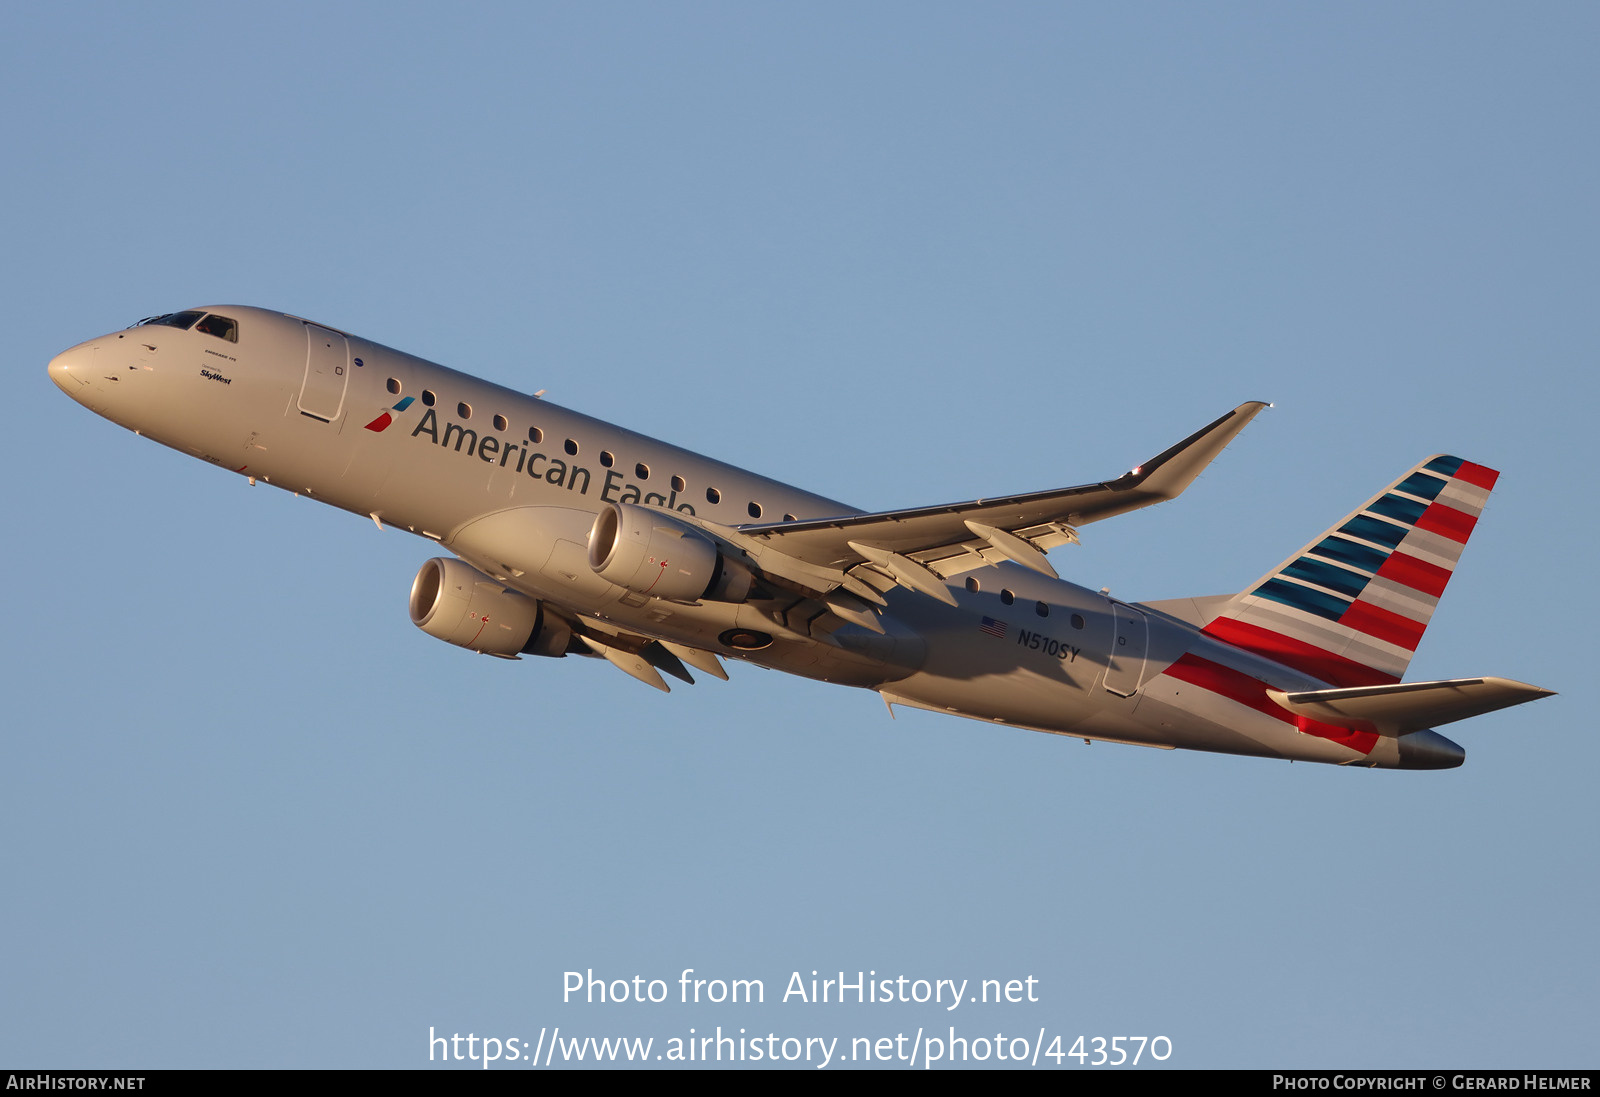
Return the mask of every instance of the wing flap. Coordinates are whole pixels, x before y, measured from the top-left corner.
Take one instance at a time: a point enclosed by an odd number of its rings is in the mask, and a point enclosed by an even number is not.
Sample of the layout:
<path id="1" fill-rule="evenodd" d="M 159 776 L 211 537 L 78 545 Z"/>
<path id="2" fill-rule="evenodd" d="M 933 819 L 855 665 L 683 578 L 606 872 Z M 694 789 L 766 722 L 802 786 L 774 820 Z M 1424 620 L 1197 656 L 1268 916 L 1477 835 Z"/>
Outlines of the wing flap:
<path id="1" fill-rule="evenodd" d="M 671 690 L 654 665 L 641 654 L 614 647 L 587 635 L 579 635 L 581 642 L 621 670 L 640 681 L 665 693 Z"/>
<path id="2" fill-rule="evenodd" d="M 582 617 L 574 627 L 578 640 L 594 654 L 604 658 L 631 676 L 665 692 L 671 691 L 661 676 L 661 672 L 693 685 L 695 681 L 685 664 L 724 680 L 729 678 L 715 653 L 685 645 L 657 639 L 622 629 L 594 618 Z"/>

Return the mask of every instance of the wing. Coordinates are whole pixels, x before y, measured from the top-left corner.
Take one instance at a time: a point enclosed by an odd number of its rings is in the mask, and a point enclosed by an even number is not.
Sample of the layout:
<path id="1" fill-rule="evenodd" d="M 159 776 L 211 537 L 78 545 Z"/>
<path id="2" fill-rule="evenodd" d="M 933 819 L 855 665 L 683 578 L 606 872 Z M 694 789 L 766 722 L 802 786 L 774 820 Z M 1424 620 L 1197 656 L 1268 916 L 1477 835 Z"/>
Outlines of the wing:
<path id="1" fill-rule="evenodd" d="M 858 593 L 855 584 L 838 579 L 859 566 L 887 574 L 897 582 L 940 597 L 941 578 L 1008 559 L 1054 576 L 1043 550 L 1077 541 L 1076 527 L 1177 497 L 1267 403 L 1250 401 L 1227 413 L 1131 471 L 1113 480 L 1007 497 L 876 513 L 723 529 L 717 531 L 744 549 L 764 572 L 786 577 L 816 590 L 842 585 Z M 821 588 L 800 578 L 803 573 L 834 580 Z"/>
<path id="2" fill-rule="evenodd" d="M 1043 550 L 1077 540 L 1074 527 L 1170 499 L 1181 493 L 1266 404 L 1252 401 L 1228 413 L 1119 478 L 1070 488 L 940 506 L 776 524 L 726 526 L 686 513 L 629 504 L 607 504 L 617 512 L 650 514 L 645 526 L 666 526 L 675 544 L 691 525 L 709 537 L 717 568 L 744 573 L 746 586 L 758 578 L 765 592 L 746 603 L 767 622 L 763 627 L 791 636 L 838 644 L 831 633 L 847 622 L 881 634 L 884 628 L 871 606 L 887 604 L 884 594 L 899 584 L 954 605 L 955 598 L 943 580 L 959 572 L 1009 559 L 1054 576 Z M 566 652 L 603 657 L 631 676 L 666 691 L 663 673 L 692 683 L 685 663 L 717 677 L 727 677 L 714 654 L 626 630 L 600 618 L 565 613 Z M 542 535 L 548 540 L 550 515 L 533 518 L 528 512 L 552 508 L 516 508 L 471 522 L 451 539 L 450 550 L 502 583 L 512 568 L 502 562 Z M 559 512 L 568 516 L 571 547 L 577 549 L 587 512 Z M 602 523 L 595 521 L 587 537 L 592 540 Z"/>

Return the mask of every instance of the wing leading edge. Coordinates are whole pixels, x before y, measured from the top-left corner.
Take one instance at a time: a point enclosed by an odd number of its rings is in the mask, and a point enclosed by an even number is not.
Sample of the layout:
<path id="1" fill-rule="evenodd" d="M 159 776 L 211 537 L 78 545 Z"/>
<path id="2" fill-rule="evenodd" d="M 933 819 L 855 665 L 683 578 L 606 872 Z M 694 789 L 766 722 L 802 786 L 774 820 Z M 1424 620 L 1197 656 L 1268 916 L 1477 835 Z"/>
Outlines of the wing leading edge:
<path id="1" fill-rule="evenodd" d="M 894 557 L 948 576 L 1007 558 L 1053 575 L 1042 551 L 1076 541 L 1075 527 L 1169 500 L 1179 495 L 1267 404 L 1252 400 L 1227 413 L 1125 474 L 1109 481 L 993 499 L 776 524 L 739 526 L 739 537 L 817 567 L 844 571 L 864 563 L 895 567 Z"/>

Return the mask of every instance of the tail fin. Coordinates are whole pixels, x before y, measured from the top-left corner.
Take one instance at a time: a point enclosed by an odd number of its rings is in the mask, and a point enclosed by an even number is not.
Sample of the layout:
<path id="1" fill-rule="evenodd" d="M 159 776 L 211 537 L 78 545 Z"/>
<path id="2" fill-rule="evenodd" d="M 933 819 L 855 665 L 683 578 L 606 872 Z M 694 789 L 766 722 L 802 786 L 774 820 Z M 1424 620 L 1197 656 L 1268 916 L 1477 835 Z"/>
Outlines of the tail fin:
<path id="1" fill-rule="evenodd" d="M 1246 590 L 1233 597 L 1204 631 L 1213 637 L 1280 662 L 1339 687 L 1378 685 L 1400 681 L 1499 474 L 1494 470 L 1449 456 L 1435 456 L 1416 466 L 1387 489 Z"/>

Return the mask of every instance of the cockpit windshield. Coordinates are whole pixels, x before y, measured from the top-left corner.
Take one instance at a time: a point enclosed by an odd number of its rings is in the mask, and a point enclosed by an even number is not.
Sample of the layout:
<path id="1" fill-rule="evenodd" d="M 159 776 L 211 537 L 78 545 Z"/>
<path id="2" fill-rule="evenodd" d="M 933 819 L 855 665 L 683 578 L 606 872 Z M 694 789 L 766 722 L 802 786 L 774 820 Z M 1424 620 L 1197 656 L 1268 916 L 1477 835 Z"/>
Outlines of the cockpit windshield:
<path id="1" fill-rule="evenodd" d="M 196 326 L 195 330 L 236 343 L 238 339 L 238 326 L 234 320 L 215 314 L 209 314 Z"/>
<path id="2" fill-rule="evenodd" d="M 235 320 L 216 314 L 207 314 L 200 310 L 187 310 L 145 318 L 133 326 L 168 326 L 181 329 L 193 329 L 234 343 L 238 343 L 238 326 Z"/>
<path id="3" fill-rule="evenodd" d="M 204 313 L 197 310 L 189 310 L 156 316 L 140 321 L 137 326 L 169 326 L 182 329 L 189 329 Z"/>

